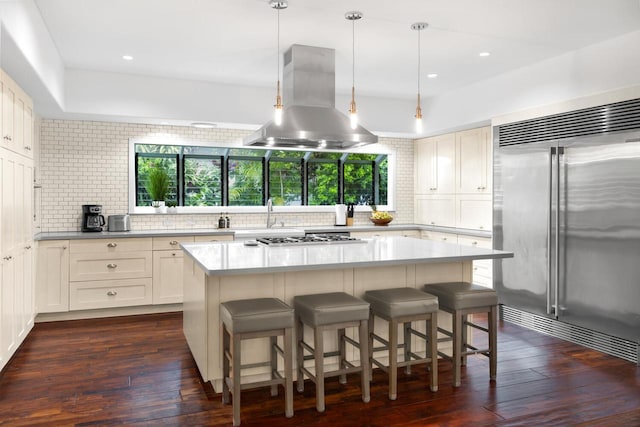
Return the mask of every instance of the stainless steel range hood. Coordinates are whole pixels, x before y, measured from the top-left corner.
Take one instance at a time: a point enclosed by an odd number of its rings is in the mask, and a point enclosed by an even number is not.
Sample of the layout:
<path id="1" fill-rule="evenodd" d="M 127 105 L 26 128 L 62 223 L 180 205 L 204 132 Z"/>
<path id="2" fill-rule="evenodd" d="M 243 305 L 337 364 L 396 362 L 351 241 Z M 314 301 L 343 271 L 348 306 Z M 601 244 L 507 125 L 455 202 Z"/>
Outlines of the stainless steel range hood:
<path id="1" fill-rule="evenodd" d="M 378 142 L 378 137 L 359 125 L 353 130 L 348 117 L 335 109 L 335 50 L 301 45 L 292 45 L 284 54 L 283 101 L 285 106 L 282 124 L 278 126 L 272 120 L 244 139 L 244 145 L 286 147 L 344 149 Z"/>

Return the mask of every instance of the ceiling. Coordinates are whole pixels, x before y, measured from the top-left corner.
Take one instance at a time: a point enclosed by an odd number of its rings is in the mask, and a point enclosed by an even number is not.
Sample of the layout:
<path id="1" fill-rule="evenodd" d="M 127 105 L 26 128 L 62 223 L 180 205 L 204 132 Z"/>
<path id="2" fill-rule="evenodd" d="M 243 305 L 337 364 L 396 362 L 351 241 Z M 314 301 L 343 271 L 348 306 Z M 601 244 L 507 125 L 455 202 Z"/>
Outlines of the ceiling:
<path id="1" fill-rule="evenodd" d="M 360 10 L 365 17 L 355 23 L 355 83 L 357 94 L 404 99 L 414 98 L 417 86 L 417 32 L 410 29 L 412 22 L 427 21 L 430 26 L 421 34 L 422 50 L 422 77 L 421 92 L 424 97 L 435 96 L 502 73 L 640 29 L 640 0 L 406 0 L 394 2 L 377 0 L 289 0 L 289 8 L 280 12 L 281 52 L 295 43 L 336 49 L 336 90 L 340 93 L 350 93 L 352 64 L 352 25 L 343 17 L 347 11 Z M 263 87 L 276 86 L 276 28 L 277 12 L 270 8 L 266 0 L 34 0 L 67 68 Z M 427 73 L 438 73 L 438 78 L 427 79 Z M 133 61 L 122 60 L 123 55 L 133 55 Z M 482 51 L 492 52 L 488 57 L 477 56 Z"/>

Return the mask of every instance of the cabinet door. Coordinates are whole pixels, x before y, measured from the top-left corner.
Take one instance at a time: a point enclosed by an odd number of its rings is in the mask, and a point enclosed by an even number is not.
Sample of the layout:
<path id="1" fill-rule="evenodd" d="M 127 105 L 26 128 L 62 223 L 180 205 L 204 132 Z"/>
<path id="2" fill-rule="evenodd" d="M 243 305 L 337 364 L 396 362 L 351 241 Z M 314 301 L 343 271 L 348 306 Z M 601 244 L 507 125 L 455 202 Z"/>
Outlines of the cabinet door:
<path id="1" fill-rule="evenodd" d="M 14 105 L 16 96 L 15 92 L 15 88 L 12 81 L 2 72 L 2 147 L 12 150 L 15 150 L 14 132 Z"/>
<path id="2" fill-rule="evenodd" d="M 481 194 L 491 194 L 491 154 L 490 127 L 485 127 L 456 133 L 456 148 L 457 152 L 456 183 L 458 193 Z"/>
<path id="3" fill-rule="evenodd" d="M 35 311 L 35 274 L 34 270 L 35 264 L 35 249 L 34 242 L 30 240 L 24 245 L 24 254 L 22 266 L 22 278 L 24 290 L 23 297 L 23 323 L 27 334 L 33 326 L 36 312 Z"/>
<path id="4" fill-rule="evenodd" d="M 5 254 L 0 262 L 2 263 L 2 283 L 1 296 L 2 304 L 1 313 L 2 317 L 1 322 L 1 326 L 2 346 L 1 351 L 3 355 L 3 359 L 8 360 L 15 350 L 17 345 L 16 322 L 16 318 L 17 312 L 15 304 L 15 259 L 13 255 Z"/>
<path id="5" fill-rule="evenodd" d="M 473 282 L 486 287 L 491 288 L 493 287 L 493 260 L 475 260 L 473 263 Z M 488 249 L 492 249 L 492 243 L 491 238 L 476 237 L 470 236 L 464 236 L 460 235 L 458 238 L 458 244 L 463 245 L 483 248 Z"/>
<path id="6" fill-rule="evenodd" d="M 457 225 L 460 228 L 479 230 L 486 230 L 488 231 L 492 229 L 492 201 L 490 196 L 468 195 L 461 195 L 456 197 L 456 203 Z"/>
<path id="7" fill-rule="evenodd" d="M 23 115 L 23 154 L 29 158 L 33 159 L 34 155 L 33 144 L 34 122 L 33 121 L 33 111 L 32 106 L 30 100 L 25 100 L 24 104 Z"/>
<path id="8" fill-rule="evenodd" d="M 180 303 L 183 301 L 183 254 L 182 250 L 176 250 L 168 251 L 154 251 L 153 256 L 153 304 Z"/>
<path id="9" fill-rule="evenodd" d="M 2 173 L 2 180 L 1 185 L 2 189 L 0 210 L 2 211 L 2 215 L 0 227 L 0 253 L 8 253 L 15 247 L 16 241 L 15 216 L 16 212 L 15 203 L 15 173 L 16 167 L 15 154 L 4 150 L 0 150 L 0 158 Z"/>
<path id="10" fill-rule="evenodd" d="M 455 211 L 455 195 L 443 195 L 441 196 L 417 196 L 415 202 L 415 210 L 414 215 L 415 221 L 419 224 L 435 225 L 440 226 L 455 227 L 456 218 Z"/>
<path id="11" fill-rule="evenodd" d="M 415 166 L 416 171 L 415 194 L 446 194 L 455 192 L 455 136 L 452 134 L 417 140 L 414 147 L 416 160 Z"/>
<path id="12" fill-rule="evenodd" d="M 69 241 L 40 241 L 38 245 L 36 277 L 37 301 L 37 311 L 41 313 L 64 312 L 69 311 Z"/>

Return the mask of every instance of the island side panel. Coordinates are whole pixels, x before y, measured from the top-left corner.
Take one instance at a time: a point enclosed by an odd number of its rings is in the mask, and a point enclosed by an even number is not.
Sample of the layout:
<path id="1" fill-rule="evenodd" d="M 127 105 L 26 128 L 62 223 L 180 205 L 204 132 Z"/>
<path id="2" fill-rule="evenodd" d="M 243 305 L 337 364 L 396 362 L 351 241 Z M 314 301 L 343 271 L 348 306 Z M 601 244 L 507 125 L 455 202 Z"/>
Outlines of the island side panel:
<path id="1" fill-rule="evenodd" d="M 189 257 L 184 257 L 183 280 L 183 331 L 187 342 L 194 359 L 202 376 L 205 381 L 209 379 L 207 362 L 208 354 L 207 344 L 209 327 L 206 291 L 207 289 L 205 275 L 204 271 L 196 265 L 194 261 Z"/>

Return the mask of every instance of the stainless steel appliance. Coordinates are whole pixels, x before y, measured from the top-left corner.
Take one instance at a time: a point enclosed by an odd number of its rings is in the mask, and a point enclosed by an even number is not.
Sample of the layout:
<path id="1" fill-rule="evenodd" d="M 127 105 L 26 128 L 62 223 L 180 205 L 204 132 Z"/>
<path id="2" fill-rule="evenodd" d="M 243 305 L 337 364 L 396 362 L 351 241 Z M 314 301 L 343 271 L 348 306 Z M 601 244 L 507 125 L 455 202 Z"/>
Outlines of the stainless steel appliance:
<path id="1" fill-rule="evenodd" d="M 264 237 L 255 239 L 259 242 L 271 246 L 309 245 L 318 244 L 364 243 L 364 240 L 340 233 L 325 233 L 323 234 L 307 234 L 304 236 L 280 237 Z"/>
<path id="2" fill-rule="evenodd" d="M 84 232 L 100 232 L 105 224 L 105 220 L 103 215 L 101 215 L 102 211 L 102 205 L 82 205 L 83 214 L 82 219 L 81 230 Z"/>
<path id="3" fill-rule="evenodd" d="M 126 215 L 112 215 L 108 216 L 108 231 L 115 232 L 119 232 L 130 231 L 130 216 L 125 214 Z"/>
<path id="4" fill-rule="evenodd" d="M 525 323 L 545 325 L 545 332 L 630 360 L 638 361 L 640 335 L 640 99 L 527 121 L 494 127 L 494 248 L 514 251 L 515 258 L 494 261 L 494 283 L 507 315 L 511 307 L 535 315 L 531 318 L 515 312 L 514 319 L 529 319 Z M 544 318 L 560 321 L 552 324 L 545 324 Z M 623 339 L 618 347 L 615 338 Z M 579 328 L 563 328 L 563 324 Z"/>

